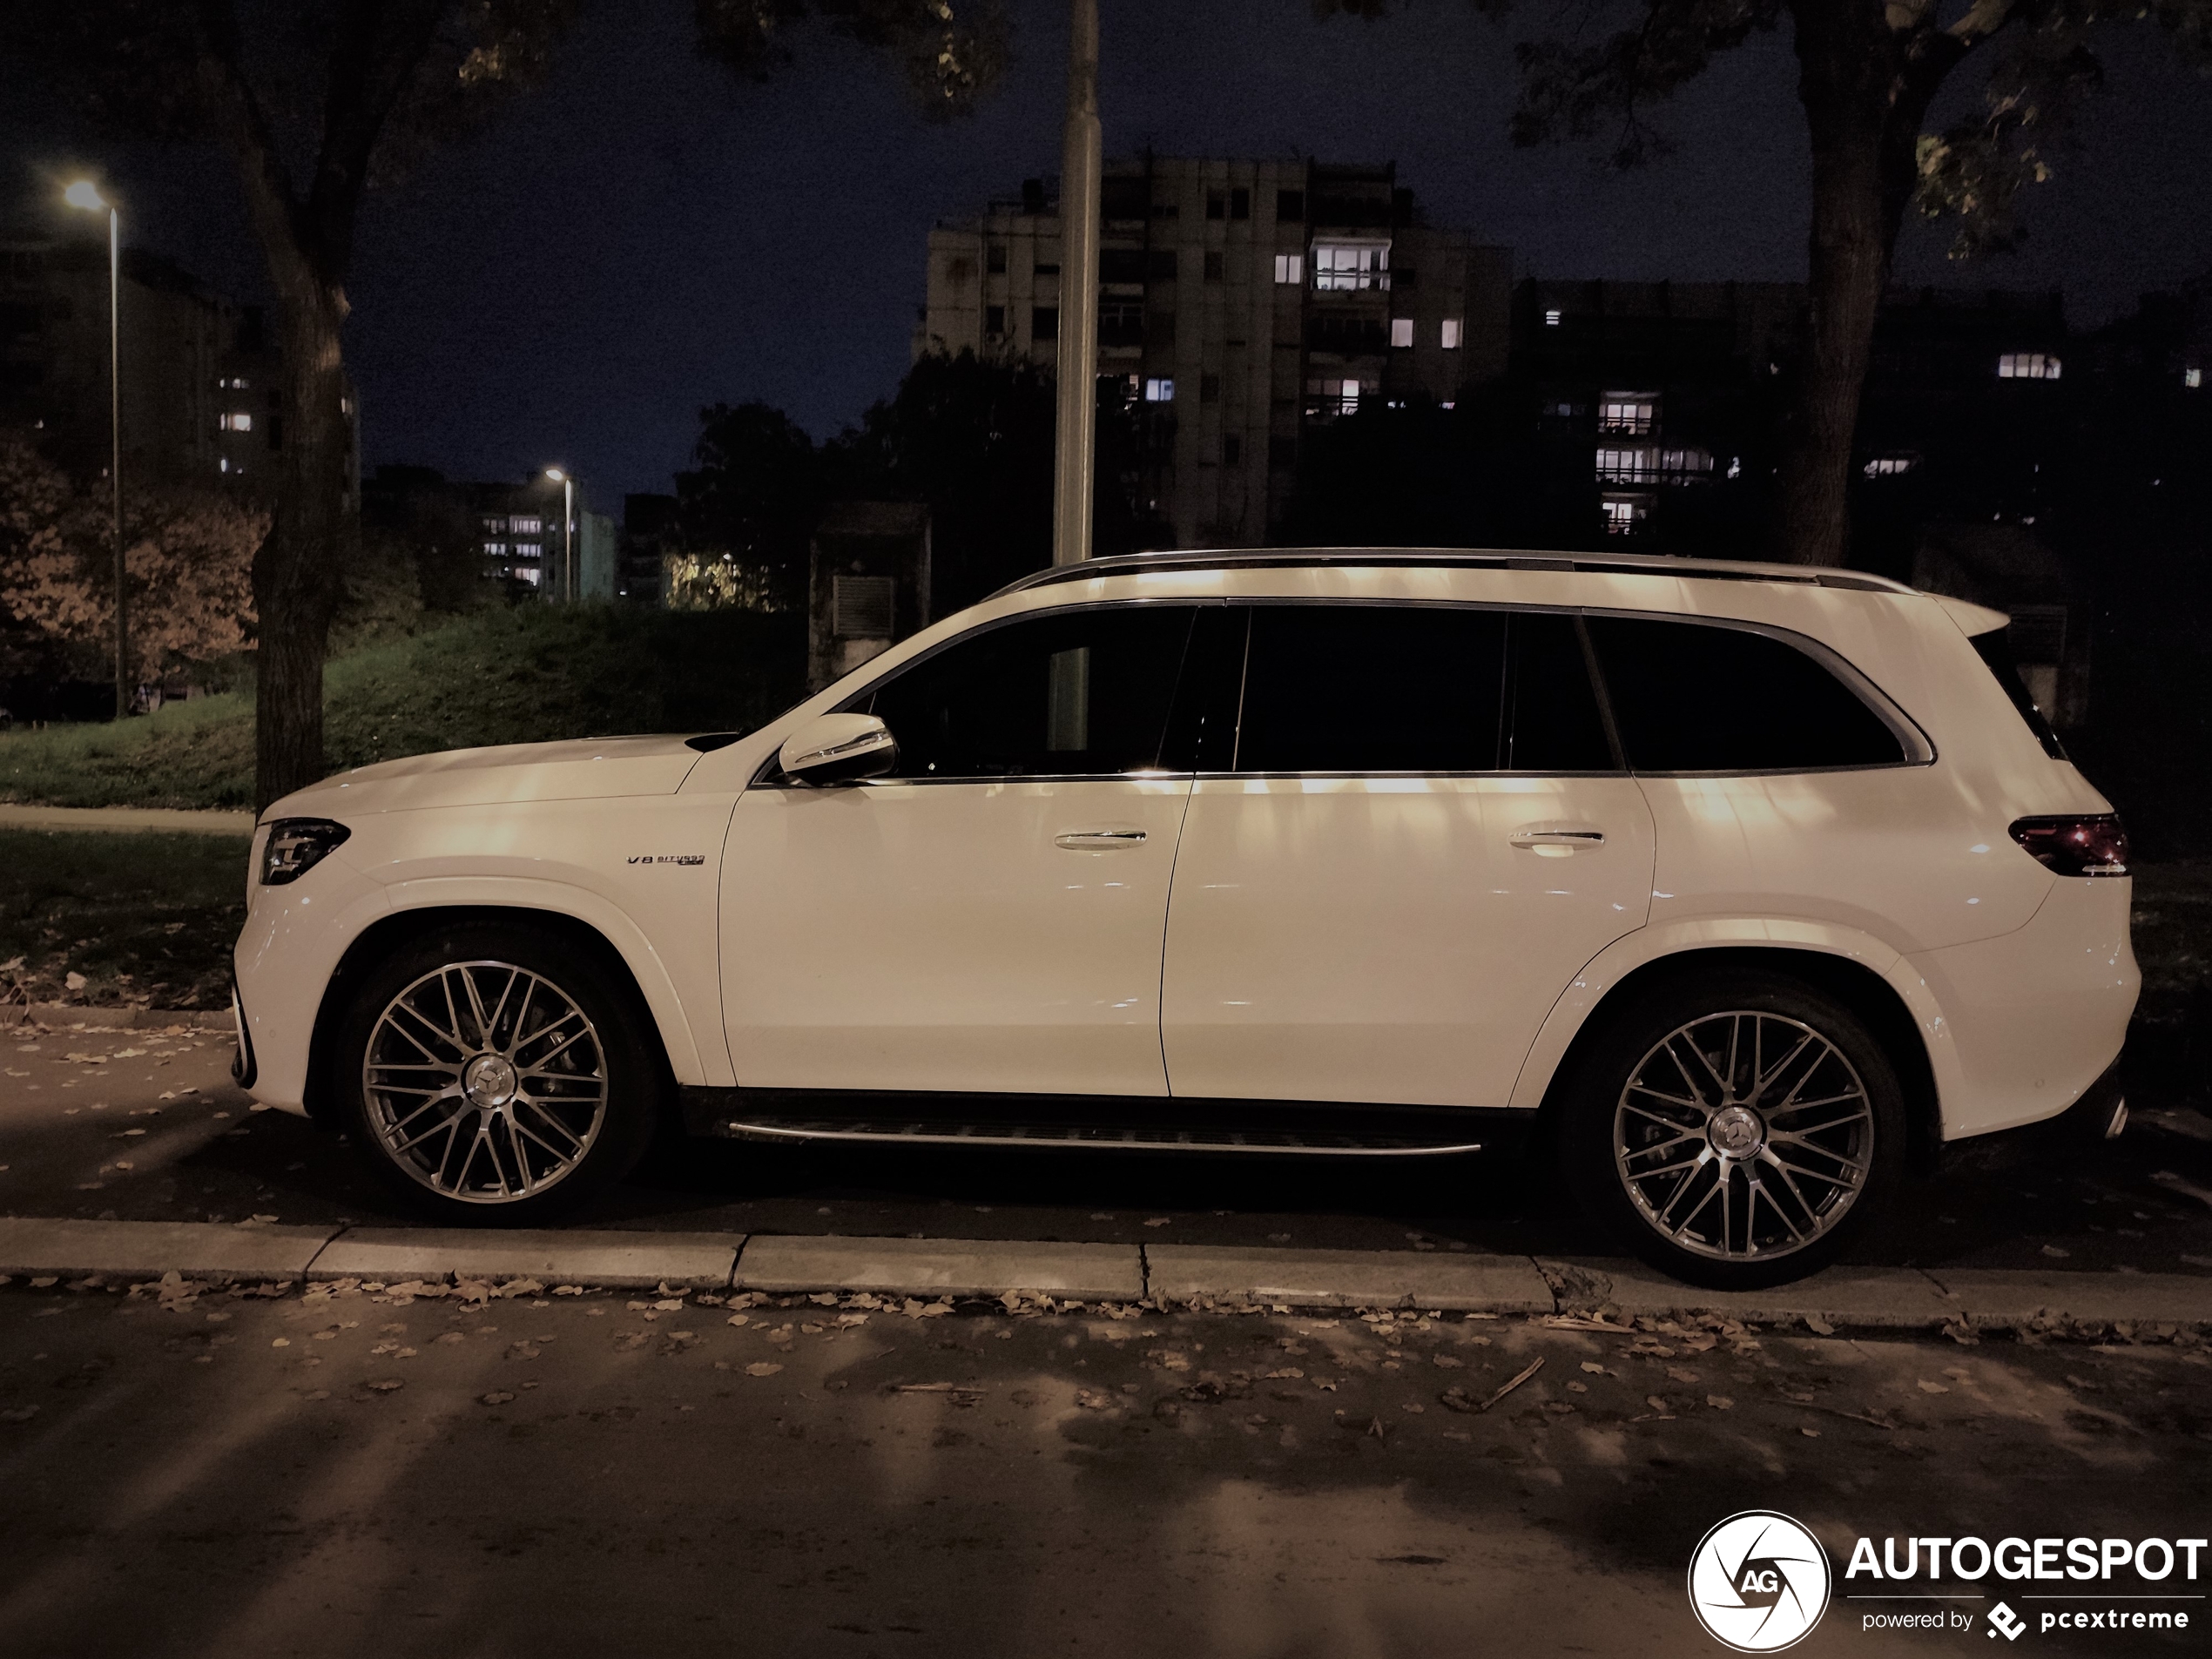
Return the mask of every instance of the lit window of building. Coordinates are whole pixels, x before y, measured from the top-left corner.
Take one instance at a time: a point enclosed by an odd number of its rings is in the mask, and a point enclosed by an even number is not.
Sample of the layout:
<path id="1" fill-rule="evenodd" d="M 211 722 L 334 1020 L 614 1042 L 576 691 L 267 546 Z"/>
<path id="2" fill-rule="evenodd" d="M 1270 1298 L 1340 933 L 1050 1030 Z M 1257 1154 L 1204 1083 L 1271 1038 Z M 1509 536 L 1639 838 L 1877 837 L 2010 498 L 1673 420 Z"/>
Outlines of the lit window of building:
<path id="1" fill-rule="evenodd" d="M 2188 367 L 2183 371 L 2183 382 L 2185 387 L 2191 389 L 2200 388 L 2203 382 L 2203 370 L 2198 367 Z"/>
<path id="2" fill-rule="evenodd" d="M 1649 515 L 1649 497 L 1635 496 L 1607 496 L 1602 499 L 1601 504 L 1608 533 L 1614 535 L 1634 535 Z"/>
<path id="3" fill-rule="evenodd" d="M 2002 354 L 1999 360 L 1998 374 L 2000 378 L 2028 379 L 2055 381 L 2060 378 L 2061 361 L 2058 356 L 2038 353 Z"/>
<path id="4" fill-rule="evenodd" d="M 1316 244 L 1312 250 L 1315 288 L 1319 291 L 1359 291 L 1389 288 L 1387 244 Z"/>
<path id="5" fill-rule="evenodd" d="M 1547 309 L 1544 314 L 1544 323 L 1546 327 L 1554 327 L 1561 326 L 1562 319 L 1562 312 L 1558 309 Z"/>
<path id="6" fill-rule="evenodd" d="M 1409 348 L 1414 344 L 1414 320 L 1410 318 L 1398 318 L 1392 320 L 1390 342 L 1393 348 Z"/>
<path id="7" fill-rule="evenodd" d="M 1917 457 L 1906 455 L 1878 455 L 1869 459 L 1863 466 L 1864 476 L 1872 478 L 1899 475 L 1912 470 L 1917 464 Z"/>
<path id="8" fill-rule="evenodd" d="M 516 542 L 513 547 L 514 554 L 518 557 L 537 558 L 543 555 L 543 544 L 538 543 L 529 543 Z M 522 528 L 523 521 L 517 520 L 516 528 Z"/>
<path id="9" fill-rule="evenodd" d="M 1274 261 L 1274 280 L 1277 285 L 1300 285 L 1303 280 L 1304 257 L 1300 254 L 1276 254 Z"/>
<path id="10" fill-rule="evenodd" d="M 1658 398 L 1654 395 L 1628 392 L 1606 392 L 1601 397 L 1599 413 L 1600 431 L 1635 435 L 1649 435 L 1655 430 Z"/>
<path id="11" fill-rule="evenodd" d="M 253 415 L 247 412 L 226 412 L 219 416 L 219 426 L 222 430 L 239 432 L 251 432 L 253 423 Z"/>
<path id="12" fill-rule="evenodd" d="M 540 586 L 542 580 L 542 571 L 536 567 L 517 567 L 511 571 L 513 577 L 526 584 L 534 587 Z"/>
<path id="13" fill-rule="evenodd" d="M 1462 330 L 1461 319 L 1445 319 L 1441 323 L 1440 345 L 1443 350 L 1453 350 L 1460 348 Z"/>
<path id="14" fill-rule="evenodd" d="M 1175 381 L 1171 378 L 1153 378 L 1145 380 L 1143 392 L 1144 401 L 1157 403 L 1172 402 L 1175 396 Z"/>

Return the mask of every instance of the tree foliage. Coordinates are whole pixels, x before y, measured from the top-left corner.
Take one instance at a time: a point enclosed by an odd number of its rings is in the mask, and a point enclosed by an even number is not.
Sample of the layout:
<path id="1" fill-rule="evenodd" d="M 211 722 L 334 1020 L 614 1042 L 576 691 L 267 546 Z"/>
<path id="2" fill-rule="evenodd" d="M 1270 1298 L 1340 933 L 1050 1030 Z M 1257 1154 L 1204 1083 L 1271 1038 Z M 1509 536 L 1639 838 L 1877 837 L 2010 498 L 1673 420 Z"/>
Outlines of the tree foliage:
<path id="1" fill-rule="evenodd" d="M 1953 252 L 1962 255 L 2009 246 L 2020 235 L 2015 210 L 2020 186 L 2051 176 L 2050 152 L 2103 75 L 2094 48 L 2098 32 L 2111 23 L 2148 17 L 2165 27 L 2189 63 L 2212 68 L 2212 0 L 1594 0 L 1575 32 L 1524 41 L 1516 48 L 1522 81 L 1511 132 L 1520 144 L 1602 138 L 1613 165 L 1638 166 L 1669 147 L 1650 113 L 1726 51 L 1789 19 L 1812 161 L 1806 331 L 1793 368 L 1793 400 L 1783 424 L 1776 536 L 1779 556 L 1816 564 L 1845 563 L 1851 452 L 1874 327 L 1903 217 L 1910 210 L 1956 221 Z M 1970 60 L 1988 64 L 1981 111 L 1939 133 L 1922 131 L 1934 98 L 1956 70 Z M 1393 0 L 1314 0 L 1320 11 L 1381 16 Z M 1501 13 L 1511 0 L 1474 0 L 1479 10 Z"/>
<path id="2" fill-rule="evenodd" d="M 143 679 L 205 665 L 245 649 L 254 630 L 250 564 L 266 531 L 267 512 L 248 500 L 215 489 L 125 489 L 124 525 L 132 662 Z M 0 607 L 90 669 L 111 649 L 114 612 L 112 514 L 105 489 L 81 488 L 44 458 L 27 433 L 0 433 Z"/>
<path id="3" fill-rule="evenodd" d="M 581 0 L 10 0 L 0 12 L 0 48 L 37 59 L 98 119 L 117 130 L 221 145 L 236 165 L 250 219 L 279 302 L 286 433 L 270 531 L 253 563 L 253 591 L 263 625 L 257 676 L 257 767 L 262 803 L 324 774 L 322 666 L 357 529 L 347 476 L 354 445 L 342 341 L 351 307 L 347 287 L 364 197 L 546 74 Z M 789 57 L 792 37 L 808 20 L 900 57 L 933 116 L 960 111 L 987 87 L 1005 55 L 1006 23 L 984 0 L 694 0 L 695 32 L 700 52 L 740 76 L 759 77 Z"/>

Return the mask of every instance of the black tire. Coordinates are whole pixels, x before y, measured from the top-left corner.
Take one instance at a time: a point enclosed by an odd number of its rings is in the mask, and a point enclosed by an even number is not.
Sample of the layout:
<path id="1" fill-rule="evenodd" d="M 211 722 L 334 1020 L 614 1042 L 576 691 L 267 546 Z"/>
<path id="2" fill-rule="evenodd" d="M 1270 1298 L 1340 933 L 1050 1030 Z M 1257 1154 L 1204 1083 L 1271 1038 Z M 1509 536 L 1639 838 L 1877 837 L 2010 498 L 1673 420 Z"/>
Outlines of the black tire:
<path id="1" fill-rule="evenodd" d="M 1782 974 L 1730 970 L 1667 981 L 1604 1014 L 1565 1079 L 1557 1129 L 1561 1175 L 1582 1207 L 1643 1261 L 1684 1282 L 1715 1289 L 1756 1289 L 1789 1282 L 1831 1264 L 1878 1220 L 1904 1174 L 1907 1127 L 1905 1092 L 1892 1059 L 1858 1013 L 1824 989 Z M 1752 1078 L 1755 1063 L 1768 1071 L 1764 1087 Z M 1803 1039 L 1797 1061 L 1777 1062 Z"/>
<path id="2" fill-rule="evenodd" d="M 559 1219 L 624 1177 L 644 1153 L 660 1115 L 664 1062 L 633 988 L 597 953 L 579 948 L 550 929 L 518 923 L 465 923 L 416 936 L 374 965 L 354 984 L 333 1043 L 329 1086 L 341 1123 L 363 1160 L 383 1184 L 416 1210 L 449 1226 L 529 1226 Z M 468 1079 L 478 1095 L 440 1097 Z M 469 1006 L 472 986 L 484 1015 Z"/>

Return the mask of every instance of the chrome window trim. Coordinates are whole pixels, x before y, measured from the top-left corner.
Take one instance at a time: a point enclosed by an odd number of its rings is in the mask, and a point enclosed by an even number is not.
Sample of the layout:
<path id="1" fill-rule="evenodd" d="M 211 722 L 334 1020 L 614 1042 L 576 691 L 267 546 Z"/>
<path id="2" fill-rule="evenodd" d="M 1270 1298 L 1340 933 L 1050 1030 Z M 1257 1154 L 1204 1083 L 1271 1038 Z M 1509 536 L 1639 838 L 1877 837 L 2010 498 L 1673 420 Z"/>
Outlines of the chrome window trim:
<path id="1" fill-rule="evenodd" d="M 1691 613 L 1494 601 L 1372 596 L 1359 597 L 1236 595 L 1203 597 L 1144 596 L 1044 605 L 984 622 L 896 666 L 843 701 L 832 711 L 850 712 L 892 679 L 953 647 L 1009 625 L 1052 615 L 1160 606 L 1192 609 L 1276 606 L 1399 607 L 1622 618 L 1721 628 L 1763 635 L 1810 657 L 1833 675 L 1883 722 L 1906 752 L 1900 760 L 1842 765 L 1679 771 L 1640 770 L 1629 765 L 1602 771 L 1381 771 L 1264 772 L 1228 771 L 1006 774 L 862 779 L 837 787 L 1073 782 L 1301 779 L 1675 778 L 1693 779 L 1826 775 L 1932 766 L 1939 753 L 1921 726 L 1866 674 L 1826 644 L 1793 630 L 1766 623 Z M 1590 667 L 1602 718 L 1623 763 L 1627 759 L 1614 733 L 1611 698 L 1592 643 Z M 799 789 L 814 787 L 780 777 L 777 756 L 771 754 L 748 787 Z"/>

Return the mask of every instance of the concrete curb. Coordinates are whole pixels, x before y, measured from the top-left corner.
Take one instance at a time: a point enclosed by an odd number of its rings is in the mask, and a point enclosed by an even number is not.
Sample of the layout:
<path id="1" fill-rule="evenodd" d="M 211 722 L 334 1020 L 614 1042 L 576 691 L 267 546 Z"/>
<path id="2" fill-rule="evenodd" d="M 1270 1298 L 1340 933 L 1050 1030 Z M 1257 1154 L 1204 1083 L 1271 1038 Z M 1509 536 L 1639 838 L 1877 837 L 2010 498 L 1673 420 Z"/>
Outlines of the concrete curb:
<path id="1" fill-rule="evenodd" d="M 1952 1306 L 1965 1311 L 1976 1325 L 2013 1327 L 2045 1318 L 2072 1322 L 2106 1324 L 2120 1322 L 2194 1324 L 2212 1321 L 2212 1280 L 2182 1275 L 1932 1270 L 1931 1276 Z"/>
<path id="2" fill-rule="evenodd" d="M 125 807 L 78 808 L 0 803 L 0 828 L 136 833 L 174 833 L 252 836 L 256 816 L 248 811 Z"/>
<path id="3" fill-rule="evenodd" d="M 1838 1327 L 1927 1331 L 1959 1321 L 1991 1330 L 2042 1325 L 2212 1325 L 2212 1277 L 2080 1271 L 1831 1268 L 1794 1285 L 1757 1292 L 1713 1292 L 1670 1283 L 1635 1264 L 1614 1260 L 1189 1246 L 601 1231 L 529 1231 L 94 1221 L 70 1218 L 0 1217 L 0 1275 L 157 1278 L 172 1270 L 189 1277 L 267 1280 L 538 1280 L 549 1286 L 740 1288 L 781 1293 L 834 1291 L 919 1297 L 996 1297 L 1016 1290 L 1078 1300 L 1373 1308 L 1402 1307 L 1537 1315 L 1610 1308 L 1624 1318 L 1718 1312 L 1762 1325 L 1813 1320 Z"/>
<path id="4" fill-rule="evenodd" d="M 1136 1245 L 784 1236 L 752 1238 L 738 1260 L 736 1285 L 766 1291 L 850 1291 L 921 1296 L 997 1296 L 1019 1290 L 1073 1299 L 1136 1301 L 1146 1295 L 1143 1251 Z"/>
<path id="5" fill-rule="evenodd" d="M 1302 1306 L 1401 1307 L 1507 1312 L 1553 1312 L 1556 1305 L 1550 1285 L 1527 1258 L 1430 1255 L 1426 1253 L 1309 1251 L 1167 1245 L 1144 1246 L 1149 1291 L 1158 1298 L 1186 1301 L 1201 1295 L 1220 1300 Z"/>
<path id="6" fill-rule="evenodd" d="M 0 1009 L 0 1029 L 31 1023 L 64 1029 L 152 1029 L 180 1027 L 188 1029 L 231 1032 L 236 1028 L 229 1010 L 171 1010 L 125 1007 L 117 1008 L 64 1004 L 20 1004 Z"/>
<path id="7" fill-rule="evenodd" d="M 1609 1260 L 1540 1258 L 1538 1264 L 1556 1288 L 1562 1307 L 1588 1309 L 1609 1305 L 1626 1317 L 1668 1318 L 1687 1312 L 1710 1312 L 1759 1324 L 1814 1316 L 1833 1325 L 1870 1328 L 1926 1328 L 1958 1318 L 1962 1304 L 1945 1297 L 1939 1285 L 1918 1270 L 1832 1267 L 1787 1285 L 1761 1291 L 1716 1291 L 1683 1285 L 1635 1264 Z M 2212 1281 L 2206 1281 L 2201 1318 L 2212 1318 Z"/>
<path id="8" fill-rule="evenodd" d="M 351 1229 L 333 1238 L 307 1268 L 308 1277 L 319 1280 L 354 1278 L 384 1281 L 536 1278 L 547 1284 L 577 1284 L 622 1288 L 676 1287 L 718 1289 L 727 1287 L 745 1238 L 739 1235 L 669 1232 L 398 1229 Z"/>
<path id="9" fill-rule="evenodd" d="M 341 1231 L 341 1228 L 195 1223 L 179 1224 L 0 1217 L 0 1271 L 17 1275 L 111 1274 L 154 1278 L 171 1270 L 192 1278 L 300 1279 L 323 1248 Z"/>

